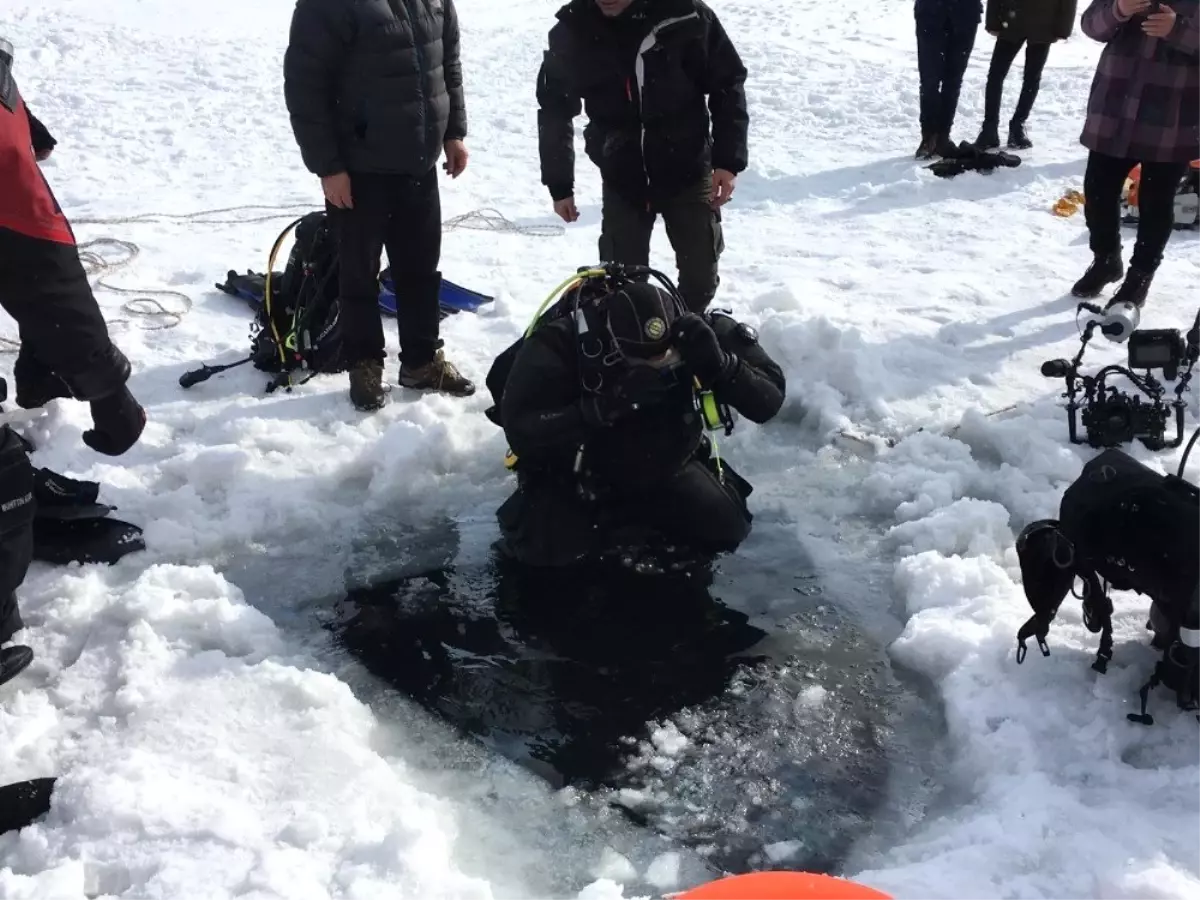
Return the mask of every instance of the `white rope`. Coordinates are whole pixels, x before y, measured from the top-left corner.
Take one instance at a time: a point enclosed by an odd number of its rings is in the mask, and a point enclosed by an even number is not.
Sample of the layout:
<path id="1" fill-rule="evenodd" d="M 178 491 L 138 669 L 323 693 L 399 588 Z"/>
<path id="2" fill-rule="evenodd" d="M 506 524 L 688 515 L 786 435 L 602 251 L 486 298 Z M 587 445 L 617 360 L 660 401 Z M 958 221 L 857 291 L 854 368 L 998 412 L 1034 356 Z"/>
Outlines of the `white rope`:
<path id="1" fill-rule="evenodd" d="M 139 289 L 115 286 L 106 281 L 114 272 L 129 267 L 142 250 L 135 242 L 108 237 L 102 237 L 77 245 L 80 260 L 95 290 L 133 297 L 121 305 L 121 310 L 128 316 L 144 320 L 143 330 L 160 330 L 176 327 L 193 307 L 193 300 L 183 292 L 166 289 Z M 183 213 L 149 212 L 127 216 L 70 218 L 72 225 L 190 224 L 201 225 L 255 224 L 287 218 L 294 218 L 315 210 L 312 203 L 276 206 L 245 205 Z M 444 220 L 443 230 L 469 230 L 517 234 L 533 237 L 550 237 L 564 234 L 565 228 L 559 225 L 518 225 L 493 208 L 483 208 Z M 0 336 L 0 354 L 18 353 L 19 341 Z M 131 325 L 131 318 L 109 320 L 108 325 Z M 168 298 L 175 301 L 170 307 L 161 301 Z M 261 213 L 257 215 L 230 215 L 244 213 Z"/>

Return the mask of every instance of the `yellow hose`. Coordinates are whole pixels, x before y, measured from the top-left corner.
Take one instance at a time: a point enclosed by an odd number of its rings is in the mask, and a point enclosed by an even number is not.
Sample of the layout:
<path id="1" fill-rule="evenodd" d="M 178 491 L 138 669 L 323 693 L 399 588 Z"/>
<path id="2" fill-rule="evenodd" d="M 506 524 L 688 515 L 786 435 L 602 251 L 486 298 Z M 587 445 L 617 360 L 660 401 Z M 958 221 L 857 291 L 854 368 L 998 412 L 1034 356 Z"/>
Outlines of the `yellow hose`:
<path id="1" fill-rule="evenodd" d="M 276 343 L 281 363 L 286 367 L 287 361 L 284 344 L 276 328 L 271 308 L 272 286 L 272 275 L 279 250 L 287 235 L 302 221 L 304 217 L 300 217 L 287 226 L 276 239 L 270 251 L 264 289 L 264 309 L 271 331 Z"/>
<path id="2" fill-rule="evenodd" d="M 539 307 L 525 333 L 526 339 L 531 334 L 538 320 L 542 315 L 562 294 L 576 286 L 586 278 L 603 276 L 607 273 L 602 269 L 591 269 L 574 273 L 557 286 L 547 297 Z"/>

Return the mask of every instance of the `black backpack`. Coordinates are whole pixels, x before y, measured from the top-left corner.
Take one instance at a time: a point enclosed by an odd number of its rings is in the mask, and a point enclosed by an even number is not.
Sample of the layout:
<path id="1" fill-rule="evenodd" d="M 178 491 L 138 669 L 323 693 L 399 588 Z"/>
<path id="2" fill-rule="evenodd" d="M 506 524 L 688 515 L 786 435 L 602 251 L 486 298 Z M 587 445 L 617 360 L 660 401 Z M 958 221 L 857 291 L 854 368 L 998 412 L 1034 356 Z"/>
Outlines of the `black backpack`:
<path id="1" fill-rule="evenodd" d="M 1143 711 L 1130 719 L 1149 724 L 1145 706 L 1149 690 L 1161 682 L 1176 691 L 1179 707 L 1192 710 L 1200 699 L 1200 671 L 1192 637 L 1198 626 L 1197 592 L 1200 579 L 1200 489 L 1177 476 L 1158 474 L 1118 449 L 1109 449 L 1090 460 L 1062 496 L 1058 520 L 1040 520 L 1025 527 L 1016 541 L 1025 592 L 1034 614 L 1018 631 L 1018 664 L 1024 660 L 1028 638 L 1035 637 L 1044 656 L 1050 654 L 1044 638 L 1065 597 L 1079 578 L 1085 626 L 1101 638 L 1093 668 L 1103 674 L 1112 655 L 1112 605 L 1107 588 L 1144 594 L 1152 600 L 1148 626 L 1154 633 L 1153 646 L 1165 653 L 1142 693 Z"/>
<path id="2" fill-rule="evenodd" d="M 179 383 L 186 388 L 205 380 L 215 374 L 251 362 L 259 370 L 276 375 L 267 386 L 267 392 L 293 384 L 293 373 L 307 371 L 304 381 L 316 374 L 343 372 L 347 367 L 343 352 L 339 313 L 338 257 L 336 240 L 324 211 L 314 211 L 295 220 L 282 231 L 272 246 L 266 275 L 249 272 L 242 276 L 230 271 L 226 283 L 217 287 L 226 292 L 246 299 L 261 298 L 251 329 L 250 355 L 234 363 L 220 366 L 203 366 L 182 376 Z M 275 262 L 282 243 L 294 229 L 295 241 L 283 271 L 275 271 Z"/>

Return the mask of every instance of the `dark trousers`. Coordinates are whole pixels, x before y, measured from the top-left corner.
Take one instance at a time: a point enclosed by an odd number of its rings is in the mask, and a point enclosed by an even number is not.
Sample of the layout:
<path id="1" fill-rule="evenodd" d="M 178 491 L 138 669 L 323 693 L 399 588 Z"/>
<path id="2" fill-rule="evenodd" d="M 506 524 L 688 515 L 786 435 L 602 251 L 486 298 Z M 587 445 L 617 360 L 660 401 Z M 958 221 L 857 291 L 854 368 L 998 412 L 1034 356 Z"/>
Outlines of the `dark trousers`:
<path id="1" fill-rule="evenodd" d="M 621 532 L 653 529 L 667 539 L 710 554 L 735 550 L 749 535 L 752 521 L 740 486 L 744 484 L 730 469 L 725 483 L 718 479 L 710 464 L 697 459 L 690 462 L 659 488 L 634 497 L 607 495 L 594 502 L 583 501 L 570 478 L 547 475 L 523 476 L 521 487 L 497 512 L 509 554 L 524 564 L 542 567 L 566 566 L 608 549 L 607 542 Z"/>
<path id="2" fill-rule="evenodd" d="M 115 364 L 109 333 L 75 246 L 30 237 L 0 227 L 0 305 L 18 324 L 21 346 L 16 366 L 17 393 L 34 384 L 60 380 L 82 395 L 99 396 L 119 388 L 125 381 L 124 369 Z M 61 389 L 47 392 L 52 396 L 65 396 Z"/>
<path id="3" fill-rule="evenodd" d="M 1189 163 L 1142 162 L 1138 192 L 1138 220 L 1136 241 L 1130 267 L 1152 275 L 1161 264 L 1163 253 L 1173 231 L 1176 193 Z M 1085 219 L 1089 234 L 1089 245 L 1094 255 L 1105 256 L 1121 252 L 1121 199 L 1124 183 L 1131 170 L 1139 161 L 1114 157 L 1092 151 L 1088 157 L 1084 181 Z"/>
<path id="4" fill-rule="evenodd" d="M 6 425 L 0 427 L 0 643 L 6 642 L 23 627 L 15 592 L 24 580 L 33 555 L 33 520 L 36 508 L 34 497 L 34 470 L 17 435 Z"/>
<path id="5" fill-rule="evenodd" d="M 979 23 L 963 16 L 938 13 L 923 13 L 916 16 L 916 29 L 920 86 L 920 124 L 923 135 L 940 135 L 949 139 L 954 123 L 963 79 L 972 52 Z"/>
<path id="6" fill-rule="evenodd" d="M 984 125 L 992 127 L 998 126 L 1004 83 L 1023 41 L 1012 41 L 998 38 L 994 47 L 989 69 L 985 94 L 985 108 Z M 1042 73 L 1050 51 L 1050 44 L 1028 43 L 1026 47 L 1021 91 L 1011 121 L 1014 125 L 1023 125 L 1028 119 L 1039 91 Z"/>
<path id="7" fill-rule="evenodd" d="M 662 215 L 669 240 L 675 252 L 678 271 L 677 285 L 689 309 L 698 313 L 704 311 L 712 301 L 719 286 L 719 260 L 725 246 L 720 210 L 711 208 L 712 192 L 711 174 L 706 174 L 696 185 L 657 205 L 657 212 Z M 649 264 L 651 239 L 657 216 L 656 212 L 629 202 L 605 184 L 603 188 L 601 235 L 599 239 L 600 261 L 644 266 Z"/>
<path id="8" fill-rule="evenodd" d="M 386 248 L 396 292 L 397 319 L 402 365 L 412 370 L 431 362 L 441 347 L 439 305 L 442 228 L 440 194 L 436 169 L 419 178 L 397 175 L 351 174 L 352 209 L 340 209 L 327 204 L 327 212 L 338 242 L 340 315 L 345 360 L 350 364 L 370 360 L 382 363 L 385 358 L 385 340 L 379 306 L 379 280 L 381 251 Z"/>

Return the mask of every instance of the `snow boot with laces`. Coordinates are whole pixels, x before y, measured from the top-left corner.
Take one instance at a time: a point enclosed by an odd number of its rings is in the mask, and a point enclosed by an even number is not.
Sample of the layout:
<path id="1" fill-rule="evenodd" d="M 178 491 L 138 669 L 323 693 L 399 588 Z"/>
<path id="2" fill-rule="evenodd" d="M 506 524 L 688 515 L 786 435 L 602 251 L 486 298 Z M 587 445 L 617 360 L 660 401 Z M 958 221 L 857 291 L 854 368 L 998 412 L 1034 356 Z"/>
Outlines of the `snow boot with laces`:
<path id="1" fill-rule="evenodd" d="M 1024 123 L 1014 122 L 1010 122 L 1007 145 L 1009 149 L 1030 149 L 1034 146 L 1029 138 Z"/>
<path id="2" fill-rule="evenodd" d="M 352 403 L 358 411 L 369 412 L 376 411 L 385 405 L 387 398 L 383 380 L 383 365 L 376 360 L 365 360 L 352 365 L 349 371 L 350 395 Z"/>
<path id="3" fill-rule="evenodd" d="M 401 386 L 415 390 L 438 392 L 460 397 L 472 396 L 475 391 L 474 383 L 461 374 L 455 366 L 445 358 L 442 351 L 438 350 L 433 360 L 422 366 L 412 368 L 402 365 L 400 371 L 399 382 Z"/>
<path id="4" fill-rule="evenodd" d="M 1107 255 L 1096 255 L 1084 274 L 1073 286 L 1071 292 L 1073 296 L 1081 298 L 1096 298 L 1106 286 L 1121 279 L 1124 274 L 1124 264 L 1121 256 L 1118 252 Z"/>
<path id="5" fill-rule="evenodd" d="M 1149 288 L 1153 279 L 1153 274 L 1131 266 L 1123 282 L 1108 302 L 1107 307 L 1123 303 L 1129 303 L 1139 308 L 1143 307 L 1146 301 Z"/>

